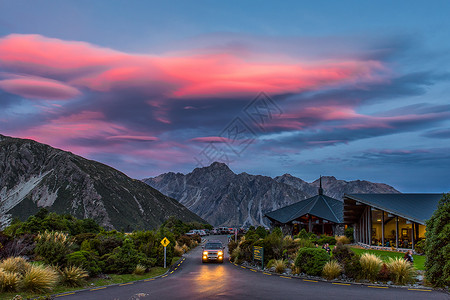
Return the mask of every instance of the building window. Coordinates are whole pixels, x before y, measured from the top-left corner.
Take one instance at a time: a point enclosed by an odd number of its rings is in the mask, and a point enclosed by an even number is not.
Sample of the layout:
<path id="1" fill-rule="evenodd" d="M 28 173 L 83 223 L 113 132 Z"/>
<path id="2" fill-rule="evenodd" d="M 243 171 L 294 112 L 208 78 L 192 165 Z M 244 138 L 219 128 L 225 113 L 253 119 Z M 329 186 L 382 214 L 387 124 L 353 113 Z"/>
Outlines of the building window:
<path id="1" fill-rule="evenodd" d="M 372 226 L 371 231 L 371 245 L 376 246 L 382 246 L 382 216 L 383 212 L 380 210 L 372 208 L 372 213 L 371 211 L 372 219 L 372 223 L 371 221 Z"/>
<path id="2" fill-rule="evenodd" d="M 384 215 L 384 233 L 385 247 L 396 247 L 396 227 L 397 229 L 396 220 L 396 216 L 392 214 L 385 212 Z"/>

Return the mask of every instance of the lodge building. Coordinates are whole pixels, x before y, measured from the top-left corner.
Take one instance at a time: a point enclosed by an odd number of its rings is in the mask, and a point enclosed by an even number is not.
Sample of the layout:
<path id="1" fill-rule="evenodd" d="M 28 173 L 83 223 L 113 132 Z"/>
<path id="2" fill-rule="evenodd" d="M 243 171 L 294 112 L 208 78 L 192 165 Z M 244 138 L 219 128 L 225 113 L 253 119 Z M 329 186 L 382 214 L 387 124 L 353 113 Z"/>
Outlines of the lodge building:
<path id="1" fill-rule="evenodd" d="M 355 242 L 370 246 L 383 248 L 385 247 L 401 249 L 414 249 L 415 244 L 419 241 L 425 238 L 426 224 L 426 220 L 430 219 L 437 207 L 442 194 L 344 194 L 343 217 L 344 223 L 354 227 L 354 234 Z"/>

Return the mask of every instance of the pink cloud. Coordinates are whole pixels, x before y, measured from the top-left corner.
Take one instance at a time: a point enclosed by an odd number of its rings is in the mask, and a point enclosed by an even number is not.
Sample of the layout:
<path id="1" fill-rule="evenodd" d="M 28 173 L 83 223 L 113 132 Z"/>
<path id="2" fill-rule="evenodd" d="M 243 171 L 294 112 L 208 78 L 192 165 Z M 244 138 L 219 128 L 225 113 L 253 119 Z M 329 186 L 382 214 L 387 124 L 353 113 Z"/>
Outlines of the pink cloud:
<path id="1" fill-rule="evenodd" d="M 251 55 L 230 51 L 231 54 L 214 52 L 200 55 L 180 52 L 175 55 L 141 55 L 125 53 L 106 48 L 102 48 L 83 42 L 66 41 L 35 35 L 25 35 L 13 34 L 0 39 L 0 65 L 11 71 L 15 70 L 30 75 L 65 75 L 66 83 L 76 87 L 86 87 L 93 90 L 105 92 L 122 88 L 136 88 L 147 94 L 157 93 L 165 97 L 219 97 L 252 96 L 262 91 L 273 94 L 295 92 L 329 86 L 359 82 L 370 82 L 381 80 L 381 73 L 388 71 L 380 62 L 371 60 L 315 61 L 303 61 L 299 58 L 281 62 L 276 58 L 267 56 L 251 59 Z"/>
<path id="2" fill-rule="evenodd" d="M 62 82 L 45 78 L 31 77 L 20 76 L 20 77 L 14 76 L 16 78 L 0 80 L 0 88 L 10 93 L 18 95 L 26 98 L 37 99 L 46 99 L 59 100 L 70 99 L 79 96 L 81 93 L 77 89 Z"/>
<path id="3" fill-rule="evenodd" d="M 199 137 L 191 139 L 190 140 L 190 141 L 204 143 L 232 143 L 233 141 L 227 138 L 222 137 L 218 136 L 211 136 L 209 137 Z"/>
<path id="4" fill-rule="evenodd" d="M 124 135 L 118 135 L 114 136 L 109 136 L 105 138 L 108 140 L 112 140 L 139 141 L 158 141 L 159 139 L 159 138 L 151 136 L 142 136 Z"/>

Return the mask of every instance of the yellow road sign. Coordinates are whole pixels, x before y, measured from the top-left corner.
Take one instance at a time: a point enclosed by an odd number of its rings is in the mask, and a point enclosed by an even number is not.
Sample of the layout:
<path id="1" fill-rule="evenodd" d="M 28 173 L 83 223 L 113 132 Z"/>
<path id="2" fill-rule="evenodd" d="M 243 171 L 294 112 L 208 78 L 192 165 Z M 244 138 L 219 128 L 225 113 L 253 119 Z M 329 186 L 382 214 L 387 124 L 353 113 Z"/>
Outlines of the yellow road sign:
<path id="1" fill-rule="evenodd" d="M 161 244 L 165 247 L 171 242 L 165 237 L 163 238 L 165 239 L 161 240 Z"/>

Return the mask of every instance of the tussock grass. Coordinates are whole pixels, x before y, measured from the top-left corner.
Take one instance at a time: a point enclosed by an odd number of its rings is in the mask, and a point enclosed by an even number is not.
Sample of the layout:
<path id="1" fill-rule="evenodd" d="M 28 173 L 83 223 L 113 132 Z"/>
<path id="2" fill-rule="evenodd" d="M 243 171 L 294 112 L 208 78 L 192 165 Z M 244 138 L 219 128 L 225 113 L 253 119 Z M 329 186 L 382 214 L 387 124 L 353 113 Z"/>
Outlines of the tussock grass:
<path id="1" fill-rule="evenodd" d="M 32 265 L 28 271 L 25 274 L 22 280 L 22 285 L 23 289 L 29 292 L 48 292 L 52 291 L 54 287 L 55 287 L 59 280 L 58 274 L 51 267 L 38 265 Z"/>
<path id="2" fill-rule="evenodd" d="M 25 258 L 21 257 L 11 257 L 4 259 L 0 264 L 0 268 L 7 272 L 16 273 L 21 274 L 19 275 L 24 275 L 26 272 L 30 267 L 31 266 L 29 262 L 27 262 Z"/>
<path id="3" fill-rule="evenodd" d="M 409 282 L 413 281 L 415 274 L 416 276 L 416 271 L 412 264 L 401 258 L 391 258 L 388 263 L 387 266 L 388 270 L 390 271 L 390 275 L 395 284 L 405 284 Z"/>
<path id="4" fill-rule="evenodd" d="M 284 272 L 286 268 L 286 264 L 284 260 L 283 259 L 279 259 L 274 261 L 273 266 L 275 268 L 275 272 L 280 274 Z"/>
<path id="5" fill-rule="evenodd" d="M 140 264 L 138 264 L 138 266 L 137 264 L 133 273 L 137 275 L 141 275 L 144 274 L 147 268 L 144 266 Z"/>
<path id="6" fill-rule="evenodd" d="M 5 270 L 0 268 L 0 292 L 13 292 L 18 290 L 20 279 L 20 275 L 17 273 L 5 271 Z"/>
<path id="7" fill-rule="evenodd" d="M 73 287 L 82 286 L 83 286 L 86 281 L 87 277 L 88 279 L 88 274 L 85 270 L 80 267 L 74 266 L 68 266 L 70 267 L 65 267 L 61 272 L 61 282 L 65 285 Z"/>
<path id="8" fill-rule="evenodd" d="M 339 242 L 345 245 L 346 244 L 350 244 L 350 239 L 346 236 L 335 236 L 336 241 L 337 243 Z"/>
<path id="9" fill-rule="evenodd" d="M 291 266 L 291 273 L 295 275 L 297 275 L 301 273 L 301 271 L 300 267 L 294 265 L 296 264 L 292 263 Z"/>
<path id="10" fill-rule="evenodd" d="M 360 261 L 362 269 L 362 270 L 361 274 L 362 278 L 372 281 L 376 280 L 378 274 L 381 268 L 382 264 L 382 260 L 377 256 L 373 254 L 369 253 L 363 253 L 361 256 Z"/>
<path id="11" fill-rule="evenodd" d="M 185 253 L 189 251 L 190 250 L 188 246 L 185 244 L 183 244 L 182 248 L 184 252 Z"/>
<path id="12" fill-rule="evenodd" d="M 343 269 L 341 265 L 336 261 L 335 260 L 331 260 L 324 265 L 322 272 L 323 277 L 329 280 L 335 279 L 336 278 L 342 273 Z"/>
<path id="13" fill-rule="evenodd" d="M 179 257 L 183 255 L 185 253 L 183 249 L 178 243 L 178 241 L 174 247 L 174 256 L 179 256 Z"/>
<path id="14" fill-rule="evenodd" d="M 242 253 L 240 248 L 239 246 L 235 248 L 232 252 L 230 257 L 233 262 L 238 263 L 240 258 L 242 255 Z"/>

